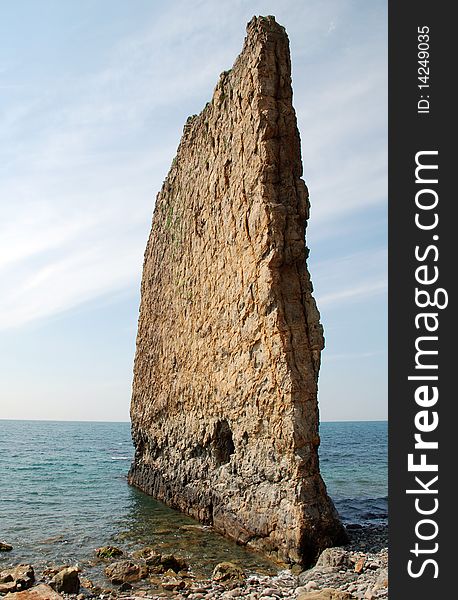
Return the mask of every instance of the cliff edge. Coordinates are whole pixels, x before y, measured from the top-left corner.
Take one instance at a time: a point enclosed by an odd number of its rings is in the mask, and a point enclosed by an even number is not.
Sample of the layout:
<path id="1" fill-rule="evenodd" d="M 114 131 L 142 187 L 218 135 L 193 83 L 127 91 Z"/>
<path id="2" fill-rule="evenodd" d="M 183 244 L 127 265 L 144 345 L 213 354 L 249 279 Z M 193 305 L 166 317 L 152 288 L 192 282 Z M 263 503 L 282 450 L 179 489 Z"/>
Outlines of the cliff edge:
<path id="1" fill-rule="evenodd" d="M 292 100 L 290 56 L 286 31 L 271 17 L 254 17 L 248 25 L 244 46 L 232 69 L 221 74 L 211 101 L 198 116 L 188 118 L 176 156 L 157 199 L 144 261 L 131 408 L 132 432 L 136 452 L 128 481 L 165 503 L 188 514 L 242 543 L 263 551 L 279 562 L 311 564 L 323 548 L 346 541 L 345 533 L 319 472 L 317 386 L 323 337 L 306 262 L 305 227 L 309 209 L 308 194 L 303 181 L 299 135 Z"/>

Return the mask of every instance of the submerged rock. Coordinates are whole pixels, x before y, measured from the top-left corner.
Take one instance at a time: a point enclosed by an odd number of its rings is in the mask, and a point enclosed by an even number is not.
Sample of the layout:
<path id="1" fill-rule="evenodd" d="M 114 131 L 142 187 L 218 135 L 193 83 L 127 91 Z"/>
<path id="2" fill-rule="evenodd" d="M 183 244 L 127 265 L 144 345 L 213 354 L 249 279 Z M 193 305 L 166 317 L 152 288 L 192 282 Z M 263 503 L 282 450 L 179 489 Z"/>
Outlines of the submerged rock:
<path id="1" fill-rule="evenodd" d="M 132 556 L 137 559 L 145 559 L 151 556 L 157 555 L 160 556 L 153 547 L 147 546 L 145 547 L 140 549 L 133 552 Z"/>
<path id="2" fill-rule="evenodd" d="M 104 547 L 97 548 L 95 552 L 96 552 L 96 555 L 100 558 L 104 558 L 108 559 L 111 558 L 115 558 L 123 555 L 123 551 L 120 549 L 114 546 L 102 546 Z"/>
<path id="3" fill-rule="evenodd" d="M 166 571 L 170 569 L 176 573 L 178 573 L 181 571 L 187 571 L 189 567 L 186 560 L 173 554 L 165 554 L 161 556 L 160 562 Z M 148 565 L 148 558 L 147 563 Z"/>
<path id="4" fill-rule="evenodd" d="M 168 570 L 171 570 L 178 574 L 181 571 L 187 571 L 189 568 L 187 561 L 183 558 L 170 553 L 166 554 L 161 554 L 151 547 L 147 547 L 133 552 L 132 556 L 137 559 L 143 559 L 149 568 L 149 572 L 153 574 L 160 574 L 164 573 Z"/>
<path id="5" fill-rule="evenodd" d="M 121 560 L 113 563 L 106 567 L 104 571 L 107 578 L 115 585 L 120 585 L 125 582 L 130 583 L 136 582 L 147 577 L 148 575 L 148 568 L 145 564 L 140 564 L 127 560 Z"/>
<path id="6" fill-rule="evenodd" d="M 0 541 L 0 552 L 8 552 L 12 550 L 13 548 L 13 546 L 3 541 Z"/>

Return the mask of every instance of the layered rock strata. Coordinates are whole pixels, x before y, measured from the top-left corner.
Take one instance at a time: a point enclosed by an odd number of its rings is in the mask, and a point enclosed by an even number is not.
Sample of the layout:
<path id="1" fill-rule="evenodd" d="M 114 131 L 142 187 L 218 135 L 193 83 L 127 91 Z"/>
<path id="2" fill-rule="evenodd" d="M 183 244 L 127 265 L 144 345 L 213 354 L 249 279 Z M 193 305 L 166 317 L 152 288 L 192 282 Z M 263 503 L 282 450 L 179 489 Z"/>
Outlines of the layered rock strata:
<path id="1" fill-rule="evenodd" d="M 129 474 L 129 483 L 242 543 L 258 548 L 280 562 L 310 564 L 325 547 L 345 541 L 345 534 L 320 475 L 317 450 L 319 444 L 317 394 L 317 383 L 323 336 L 306 262 L 305 227 L 309 209 L 308 193 L 302 178 L 300 142 L 292 100 L 289 42 L 285 31 L 272 17 L 251 19 L 243 49 L 231 70 L 221 74 L 212 99 L 198 116 L 189 117 L 174 161 L 158 196 L 144 262 L 131 409 L 135 458 Z"/>

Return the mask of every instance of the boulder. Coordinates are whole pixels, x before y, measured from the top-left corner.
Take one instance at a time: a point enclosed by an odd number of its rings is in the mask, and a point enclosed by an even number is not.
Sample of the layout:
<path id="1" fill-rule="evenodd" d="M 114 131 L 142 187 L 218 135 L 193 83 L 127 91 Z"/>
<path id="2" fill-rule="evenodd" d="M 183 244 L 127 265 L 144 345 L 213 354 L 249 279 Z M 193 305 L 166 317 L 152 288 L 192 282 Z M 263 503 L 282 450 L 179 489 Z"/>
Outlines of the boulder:
<path id="1" fill-rule="evenodd" d="M 49 585 L 58 592 L 62 593 L 73 594 L 78 594 L 80 586 L 80 581 L 78 576 L 79 570 L 75 567 L 67 567 L 58 572 L 52 579 Z"/>
<path id="2" fill-rule="evenodd" d="M 0 593 L 4 593 L 21 591 L 30 588 L 33 584 L 35 580 L 34 571 L 33 567 L 29 564 L 19 564 L 17 566 L 0 571 Z"/>
<path id="3" fill-rule="evenodd" d="M 349 552 L 344 550 L 341 548 L 326 548 L 320 555 L 316 564 L 316 567 L 338 567 L 339 569 L 346 568 L 353 568 L 353 564 L 350 559 Z"/>
<path id="4" fill-rule="evenodd" d="M 62 596 L 54 590 L 47 584 L 40 584 L 38 585 L 26 590 L 14 593 L 8 594 L 8 600 L 62 600 Z"/>
<path id="5" fill-rule="evenodd" d="M 104 589 L 99 586 L 94 585 L 91 589 L 91 596 L 95 596 L 97 597 L 104 593 Z"/>
<path id="6" fill-rule="evenodd" d="M 12 550 L 13 548 L 13 546 L 3 541 L 0 541 L 0 552 L 8 552 Z"/>
<path id="7" fill-rule="evenodd" d="M 133 562 L 129 560 L 121 560 L 123 561 L 118 561 L 111 564 L 105 568 L 105 575 L 114 585 L 120 585 L 125 582 L 130 583 L 136 582 L 147 577 L 148 575 L 148 568 L 146 565 Z"/>
<path id="8" fill-rule="evenodd" d="M 213 571 L 212 578 L 214 581 L 223 583 L 226 582 L 239 582 L 245 580 L 245 573 L 241 567 L 231 562 L 222 562 L 217 564 Z"/>

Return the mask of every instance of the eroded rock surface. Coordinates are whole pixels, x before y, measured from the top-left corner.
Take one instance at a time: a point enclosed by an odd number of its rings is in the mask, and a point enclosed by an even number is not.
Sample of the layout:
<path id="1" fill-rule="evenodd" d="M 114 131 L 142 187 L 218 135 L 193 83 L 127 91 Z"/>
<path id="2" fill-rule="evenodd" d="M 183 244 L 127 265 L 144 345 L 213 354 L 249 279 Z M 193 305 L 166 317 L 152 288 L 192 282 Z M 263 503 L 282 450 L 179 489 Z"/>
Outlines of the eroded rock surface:
<path id="1" fill-rule="evenodd" d="M 212 99 L 198 116 L 189 118 L 172 167 L 158 195 L 144 263 L 131 410 L 132 430 L 136 453 L 128 481 L 167 504 L 189 514 L 240 542 L 260 549 L 281 562 L 310 564 L 325 547 L 345 541 L 345 534 L 319 473 L 317 383 L 323 335 L 306 265 L 305 227 L 309 209 L 308 193 L 303 181 L 299 136 L 292 101 L 289 47 L 286 31 L 271 17 L 258 17 L 249 22 L 244 48 L 231 70 L 221 75 Z"/>

